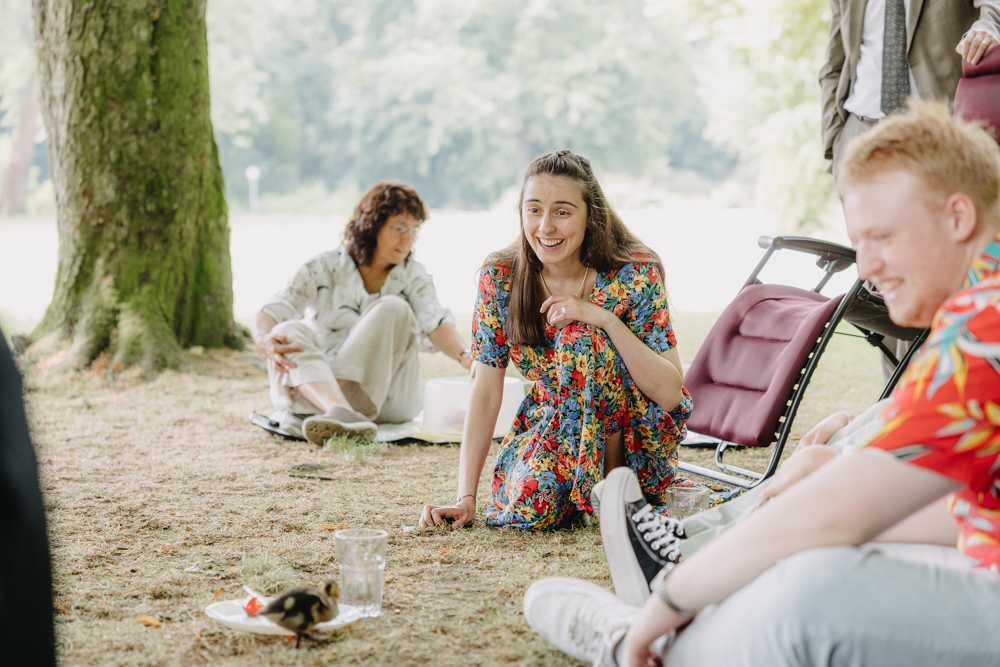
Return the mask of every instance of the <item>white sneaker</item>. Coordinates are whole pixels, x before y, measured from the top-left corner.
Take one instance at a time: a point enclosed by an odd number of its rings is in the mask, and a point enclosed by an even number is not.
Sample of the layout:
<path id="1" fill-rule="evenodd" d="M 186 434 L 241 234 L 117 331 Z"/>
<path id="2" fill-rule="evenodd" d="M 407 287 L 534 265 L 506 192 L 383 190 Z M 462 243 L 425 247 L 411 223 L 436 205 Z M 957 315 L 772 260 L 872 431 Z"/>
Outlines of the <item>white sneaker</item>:
<path id="1" fill-rule="evenodd" d="M 524 599 L 524 616 L 528 624 L 540 635 L 565 653 L 577 659 L 599 665 L 614 665 L 615 644 L 621 639 L 640 610 L 624 603 L 613 594 L 597 585 L 580 580 L 561 577 L 552 577 L 536 581 L 526 591 Z"/>
<path id="2" fill-rule="evenodd" d="M 669 563 L 677 563 L 680 559 L 680 539 L 684 538 L 683 523 L 656 512 L 646 501 L 634 472 L 626 467 L 618 467 L 592 489 L 591 505 L 601 507 L 599 516 L 602 541 L 616 595 L 627 604 L 641 608 L 650 594 L 649 582 Z"/>
<path id="3" fill-rule="evenodd" d="M 332 436 L 338 435 L 365 440 L 372 440 L 377 433 L 377 426 L 360 413 L 350 408 L 341 406 L 335 406 L 323 414 L 310 416 L 303 421 L 302 430 L 305 437 L 311 443 L 321 446 Z"/>

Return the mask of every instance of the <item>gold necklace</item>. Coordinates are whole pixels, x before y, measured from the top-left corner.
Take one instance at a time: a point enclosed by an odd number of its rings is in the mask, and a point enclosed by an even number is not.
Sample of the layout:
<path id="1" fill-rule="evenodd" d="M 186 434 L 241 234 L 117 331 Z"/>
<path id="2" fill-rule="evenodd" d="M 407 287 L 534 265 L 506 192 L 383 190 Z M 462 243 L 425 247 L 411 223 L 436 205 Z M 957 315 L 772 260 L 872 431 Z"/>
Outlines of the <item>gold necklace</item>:
<path id="1" fill-rule="evenodd" d="M 585 273 L 578 292 L 575 298 L 582 298 L 583 292 L 585 285 L 587 279 L 589 275 L 589 267 L 585 267 Z M 546 284 L 544 277 L 540 271 L 539 275 L 544 290 L 547 298 L 551 297 L 552 295 Z"/>

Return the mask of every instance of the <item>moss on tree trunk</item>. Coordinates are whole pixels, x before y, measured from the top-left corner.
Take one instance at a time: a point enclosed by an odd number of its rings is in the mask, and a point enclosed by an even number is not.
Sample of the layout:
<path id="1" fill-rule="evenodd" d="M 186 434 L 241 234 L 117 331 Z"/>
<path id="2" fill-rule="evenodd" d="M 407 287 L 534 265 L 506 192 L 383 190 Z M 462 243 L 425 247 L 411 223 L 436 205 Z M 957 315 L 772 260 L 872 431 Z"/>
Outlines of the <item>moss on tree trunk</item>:
<path id="1" fill-rule="evenodd" d="M 59 257 L 55 293 L 43 321 L 31 335 L 35 340 L 52 330 L 72 337 L 68 363 L 83 368 L 107 348 L 112 365 L 139 363 L 147 370 L 182 364 L 182 346 L 241 346 L 232 312 L 232 283 L 226 201 L 217 150 L 210 119 L 205 0 L 33 0 L 42 105 L 58 209 Z"/>

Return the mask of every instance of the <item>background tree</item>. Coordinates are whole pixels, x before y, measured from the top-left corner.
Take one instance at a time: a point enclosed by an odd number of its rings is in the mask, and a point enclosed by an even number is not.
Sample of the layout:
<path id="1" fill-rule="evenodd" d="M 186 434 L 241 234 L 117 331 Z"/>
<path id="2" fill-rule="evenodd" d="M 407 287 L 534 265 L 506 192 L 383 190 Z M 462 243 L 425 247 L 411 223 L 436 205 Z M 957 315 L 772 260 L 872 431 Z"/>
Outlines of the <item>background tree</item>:
<path id="1" fill-rule="evenodd" d="M 734 160 L 701 136 L 707 120 L 685 44 L 671 15 L 647 16 L 644 0 L 437 0 L 372 0 L 368 2 L 301 0 L 293 4 L 263 0 L 250 7 L 232 0 L 213 0 L 209 14 L 216 125 L 231 199 L 247 197 L 243 169 L 250 163 L 263 167 L 262 192 L 274 194 L 319 181 L 329 190 L 364 186 L 385 177 L 412 182 L 433 207 L 489 208 L 506 188 L 518 185 L 521 171 L 532 157 L 549 149 L 568 147 L 586 154 L 600 169 L 659 179 L 676 168 L 699 172 L 709 180 L 727 176 Z"/>
<path id="2" fill-rule="evenodd" d="M 91 0 L 34 0 L 33 9 L 43 113 L 48 135 L 48 149 L 58 207 L 59 257 L 55 294 L 43 320 L 31 335 L 36 340 L 44 334 L 73 335 L 67 362 L 77 367 L 85 366 L 110 345 L 110 365 L 139 362 L 146 370 L 182 364 L 181 346 L 240 346 L 233 317 L 228 221 L 221 172 L 210 120 L 205 0 Z"/>

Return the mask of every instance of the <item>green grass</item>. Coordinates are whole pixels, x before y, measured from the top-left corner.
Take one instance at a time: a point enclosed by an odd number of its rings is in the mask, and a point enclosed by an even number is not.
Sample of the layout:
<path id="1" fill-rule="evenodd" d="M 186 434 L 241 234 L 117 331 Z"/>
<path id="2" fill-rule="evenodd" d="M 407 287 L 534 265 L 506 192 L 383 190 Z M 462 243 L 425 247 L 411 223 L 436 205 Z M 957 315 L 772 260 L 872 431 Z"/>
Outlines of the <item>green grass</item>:
<path id="1" fill-rule="evenodd" d="M 60 662 L 68 666 L 276 665 L 578 665 L 529 630 L 521 612 L 523 592 L 534 579 L 555 575 L 577 577 L 611 588 L 598 530 L 582 527 L 541 534 L 486 527 L 480 522 L 468 529 L 412 532 L 424 503 L 450 503 L 457 485 L 459 447 L 411 443 L 374 445 L 335 439 L 323 448 L 273 437 L 247 423 L 249 411 L 268 409 L 266 378 L 252 354 L 208 350 L 203 357 L 192 357 L 194 373 L 165 372 L 150 383 L 124 373 L 112 390 L 101 372 L 52 376 L 34 368 L 26 378 L 28 409 L 38 450 L 52 544 Z M 266 594 L 336 576 L 334 527 L 381 527 L 390 533 L 383 616 L 341 630 L 322 642 L 306 642 L 298 652 L 285 640 L 231 630 L 204 616 L 203 609 L 217 599 L 241 596 L 244 583 Z M 821 364 L 795 424 L 797 434 L 834 409 L 859 411 L 876 399 L 881 381 L 877 355 L 858 339 L 837 337 Z M 714 318 L 679 315 L 675 322 L 682 358 L 689 363 Z M 421 355 L 425 375 L 458 375 L 462 368 L 442 355 Z M 489 496 L 490 462 L 478 488 L 480 517 Z M 732 452 L 733 462 L 760 463 L 759 449 Z M 704 462 L 708 452 L 684 449 L 682 458 Z M 150 615 L 161 618 L 162 628 L 147 627 L 136 619 Z"/>

